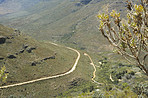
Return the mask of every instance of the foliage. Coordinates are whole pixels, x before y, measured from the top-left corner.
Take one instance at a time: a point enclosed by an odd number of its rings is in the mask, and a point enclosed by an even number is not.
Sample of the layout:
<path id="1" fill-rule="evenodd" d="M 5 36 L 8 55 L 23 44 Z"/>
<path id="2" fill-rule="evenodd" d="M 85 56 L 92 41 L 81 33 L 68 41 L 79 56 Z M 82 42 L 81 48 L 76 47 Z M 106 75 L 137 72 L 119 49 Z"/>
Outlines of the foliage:
<path id="1" fill-rule="evenodd" d="M 142 96 L 148 97 L 148 83 L 137 83 L 133 88 L 133 90 L 139 97 Z"/>
<path id="2" fill-rule="evenodd" d="M 0 85 L 4 84 L 5 82 L 6 84 L 6 78 L 7 80 L 8 73 L 4 72 L 6 71 L 6 67 L 4 66 L 3 66 L 0 71 Z"/>
<path id="3" fill-rule="evenodd" d="M 129 87 L 126 83 L 123 83 L 122 86 L 122 90 L 117 87 L 116 87 L 112 85 L 106 85 L 106 86 L 104 89 L 103 87 L 104 90 L 102 90 L 94 91 L 94 93 L 93 97 L 96 98 L 137 98 L 137 96 Z M 112 87 L 112 89 L 110 89 L 106 90 L 106 88 L 108 86 Z"/>
<path id="4" fill-rule="evenodd" d="M 100 25 L 99 29 L 102 33 L 103 35 L 110 43 L 112 45 L 117 49 L 117 52 L 130 62 L 132 63 L 135 61 L 138 63 L 140 69 L 142 69 L 148 76 L 148 69 L 145 67 L 147 66 L 146 61 L 148 54 L 148 17 L 148 13 L 147 8 L 146 8 L 148 4 L 148 0 L 141 0 L 140 5 L 135 5 L 130 2 L 127 1 L 128 5 L 127 6 L 128 9 L 127 18 L 126 20 L 120 18 L 120 13 L 117 13 L 114 9 L 112 12 L 105 14 L 107 13 L 100 14 L 97 16 L 100 20 Z M 133 60 L 134 58 L 134 61 Z"/>

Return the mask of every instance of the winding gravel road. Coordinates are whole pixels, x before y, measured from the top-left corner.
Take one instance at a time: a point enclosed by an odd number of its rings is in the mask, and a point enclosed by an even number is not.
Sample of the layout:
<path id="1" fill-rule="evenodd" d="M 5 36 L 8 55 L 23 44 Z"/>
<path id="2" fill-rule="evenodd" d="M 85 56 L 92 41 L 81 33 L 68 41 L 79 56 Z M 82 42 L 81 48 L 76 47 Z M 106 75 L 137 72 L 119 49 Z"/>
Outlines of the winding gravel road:
<path id="1" fill-rule="evenodd" d="M 80 54 L 79 51 L 78 51 L 75 49 L 68 47 L 64 47 L 66 48 L 76 52 L 78 56 L 77 57 L 73 66 L 71 70 L 62 74 L 53 76 L 45 77 L 33 80 L 20 83 L 13 84 L 11 85 L 1 86 L 0 89 L 8 88 L 18 86 L 29 84 L 40 81 L 50 79 L 61 77 L 67 75 L 71 73 L 75 70 L 77 65 L 80 58 Z M 54 43 L 49 42 L 49 43 L 59 47 L 60 47 L 62 46 Z"/>

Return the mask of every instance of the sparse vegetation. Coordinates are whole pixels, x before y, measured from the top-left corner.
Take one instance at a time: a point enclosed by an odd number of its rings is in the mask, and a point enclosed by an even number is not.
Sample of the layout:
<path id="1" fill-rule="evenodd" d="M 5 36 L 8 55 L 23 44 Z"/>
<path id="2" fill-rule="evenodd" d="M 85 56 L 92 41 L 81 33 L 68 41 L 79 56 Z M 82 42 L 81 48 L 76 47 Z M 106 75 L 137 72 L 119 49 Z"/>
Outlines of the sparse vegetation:
<path id="1" fill-rule="evenodd" d="M 10 73 L 7 79 L 7 83 L 3 84 L 6 85 L 13 84 L 27 81 L 40 78 L 43 77 L 55 75 L 60 74 L 69 70 L 73 65 L 76 59 L 77 55 L 75 52 L 61 46 L 61 47 L 56 46 L 51 44 L 47 41 L 37 41 L 32 38 L 25 35 L 21 33 L 17 33 L 16 30 L 0 25 L 0 33 L 1 35 L 6 37 L 7 38 L 5 43 L 1 44 L 0 45 L 0 50 L 1 50 L 0 54 L 1 58 L 0 60 L 0 64 L 6 66 L 8 72 Z M 75 89 L 79 91 L 86 88 L 84 87 L 85 83 L 91 79 L 87 70 L 91 70 L 87 64 L 85 60 L 86 59 L 81 59 L 80 63 L 81 62 L 75 72 L 69 75 L 60 78 L 43 81 L 35 83 L 28 85 L 20 86 L 12 88 L 3 89 L 3 96 L 9 97 L 10 95 L 13 96 L 17 97 L 21 96 L 30 97 L 35 97 L 33 96 L 39 97 L 48 96 L 52 97 L 64 92 L 69 89 L 69 83 L 74 79 L 78 78 L 82 78 L 84 80 L 83 83 L 77 84 L 82 87 L 81 88 L 77 87 L 74 85 L 71 90 Z M 14 54 L 15 58 L 9 58 L 7 57 Z M 48 93 L 50 90 L 50 93 L 42 94 L 45 93 L 40 91 L 42 90 Z M 36 64 L 33 67 L 32 64 L 34 61 Z M 33 47 L 33 50 L 28 52 L 28 50 L 32 49 Z M 87 66 L 83 66 L 84 63 Z M 91 81 L 89 85 L 92 85 Z M 30 92 L 29 96 L 28 92 Z M 86 87 L 87 88 L 89 89 L 89 87 Z"/>
<path id="2" fill-rule="evenodd" d="M 125 5 L 124 0 L 58 0 L 21 0 L 13 0 L 13 2 L 18 2 L 25 5 L 26 3 L 30 2 L 29 6 L 34 3 L 37 4 L 30 8 L 24 9 L 14 13 L 13 12 L 6 15 L 0 15 L 0 22 L 6 25 L 17 28 L 16 30 L 0 25 L 0 65 L 6 66 L 8 75 L 7 82 L 2 85 L 6 85 L 29 81 L 43 77 L 58 75 L 70 69 L 74 63 L 78 54 L 64 47 L 67 46 L 76 49 L 80 52 L 81 56 L 75 71 L 67 75 L 62 77 L 35 82 L 30 84 L 13 87 L 0 90 L 2 91 L 1 95 L 4 97 L 17 98 L 43 98 L 41 97 L 49 98 L 47 97 L 54 98 L 52 97 L 61 98 L 71 98 L 75 97 L 84 98 L 92 98 L 125 97 L 145 97 L 147 98 L 147 76 L 143 74 L 141 70 L 132 64 L 130 64 L 127 62 L 119 55 L 112 53 L 112 46 L 108 44 L 106 40 L 101 36 L 101 32 L 98 33 L 96 18 L 93 18 L 96 16 L 96 12 L 103 10 L 103 6 L 106 6 L 108 2 L 109 11 L 113 9 L 118 8 L 115 12 L 113 10 L 112 16 L 118 12 L 125 14 Z M 88 53 L 92 59 L 96 69 L 95 76 L 96 74 L 95 80 L 102 84 L 97 84 L 96 82 L 92 81 L 94 69 L 89 58 L 83 54 Z M 59 47 L 50 43 L 46 40 L 48 40 L 61 46 Z M 22 33 L 26 33 L 36 38 L 36 40 Z M 125 17 L 122 14 L 121 17 Z"/>
<path id="3" fill-rule="evenodd" d="M 8 76 L 8 73 L 6 73 L 6 67 L 4 65 L 0 70 L 0 86 L 2 86 L 5 82 L 6 84 L 6 80 Z"/>

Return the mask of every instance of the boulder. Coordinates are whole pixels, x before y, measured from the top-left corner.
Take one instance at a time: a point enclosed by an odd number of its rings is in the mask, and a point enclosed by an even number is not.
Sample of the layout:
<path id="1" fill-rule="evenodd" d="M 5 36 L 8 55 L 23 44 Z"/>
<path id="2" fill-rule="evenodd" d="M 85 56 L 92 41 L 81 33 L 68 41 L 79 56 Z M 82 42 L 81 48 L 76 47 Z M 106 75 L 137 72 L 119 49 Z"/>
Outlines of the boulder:
<path id="1" fill-rule="evenodd" d="M 51 56 L 51 57 L 48 58 L 50 59 L 55 59 L 55 56 Z"/>
<path id="2" fill-rule="evenodd" d="M 33 62 L 32 61 L 31 66 L 36 66 L 37 62 Z"/>
<path id="3" fill-rule="evenodd" d="M 37 49 L 34 47 L 29 47 L 26 51 L 29 53 L 33 52 L 31 51 Z"/>
<path id="4" fill-rule="evenodd" d="M 4 58 L 5 57 L 1 57 L 0 55 L 0 60 L 3 60 Z"/>
<path id="5" fill-rule="evenodd" d="M 15 53 L 15 55 L 18 55 L 20 53 Z"/>
<path id="6" fill-rule="evenodd" d="M 26 50 L 22 49 L 18 52 L 21 53 L 22 53 Z"/>
<path id="7" fill-rule="evenodd" d="M 43 60 L 54 59 L 55 59 L 55 56 L 51 56 L 51 57 L 44 58 Z"/>
<path id="8" fill-rule="evenodd" d="M 41 64 L 41 63 L 37 61 L 33 61 L 31 64 L 31 66 L 36 66 L 37 64 Z"/>
<path id="9" fill-rule="evenodd" d="M 16 58 L 16 56 L 11 54 L 7 56 L 7 58 L 12 59 Z"/>
<path id="10" fill-rule="evenodd" d="M 28 45 L 23 45 L 23 47 L 24 49 L 28 48 Z"/>
<path id="11" fill-rule="evenodd" d="M 0 44 L 4 44 L 6 41 L 6 37 L 2 36 L 0 36 Z"/>

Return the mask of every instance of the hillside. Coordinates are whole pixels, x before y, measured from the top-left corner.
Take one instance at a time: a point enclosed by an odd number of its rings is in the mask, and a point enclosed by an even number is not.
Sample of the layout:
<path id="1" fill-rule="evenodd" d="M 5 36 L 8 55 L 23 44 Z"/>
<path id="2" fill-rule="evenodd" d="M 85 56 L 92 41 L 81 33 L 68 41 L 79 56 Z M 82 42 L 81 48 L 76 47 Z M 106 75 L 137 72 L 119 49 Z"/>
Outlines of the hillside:
<path id="1" fill-rule="evenodd" d="M 3 27 L 5 26 L 0 25 L 0 35 L 6 40 L 5 43 L 0 44 L 0 50 L 1 50 L 0 54 L 1 58 L 0 63 L 1 66 L 5 65 L 7 68 L 7 70 L 10 74 L 7 84 L 14 83 L 30 80 L 45 76 L 50 76 L 65 72 L 69 70 L 73 65 L 72 65 L 74 62 L 77 54 L 74 52 L 67 49 L 65 49 L 62 47 L 58 47 L 53 45 L 49 43 L 42 42 L 38 42 L 35 40 L 21 34 L 18 30 L 14 30 L 9 28 Z"/>
<path id="2" fill-rule="evenodd" d="M 18 0 L 0 0 L 0 15 L 10 14 L 13 13 L 17 12 L 21 10 L 23 10 L 27 8 L 29 8 L 39 2 L 39 0 L 34 0 L 36 1 L 32 0 L 20 0 L 22 1 Z"/>
<path id="3" fill-rule="evenodd" d="M 19 11 L 19 12 L 6 15 L 5 15 L 0 18 L 0 22 L 11 27 L 13 27 L 17 28 L 23 32 L 28 34 L 39 40 L 49 40 L 56 41 L 64 43 L 68 43 L 69 45 L 73 45 L 86 50 L 93 51 L 97 52 L 103 49 L 103 50 L 107 51 L 111 48 L 107 46 L 107 42 L 101 37 L 99 36 L 102 36 L 98 30 L 97 27 L 98 25 L 96 17 L 97 13 L 103 9 L 106 10 L 107 7 L 102 7 L 105 5 L 110 4 L 109 8 L 112 9 L 118 9 L 119 12 L 124 12 L 126 8 L 125 7 L 125 1 L 127 0 L 116 0 L 118 1 L 110 0 L 59 0 L 43 0 L 38 3 L 30 8 L 23 10 Z M 97 47 L 100 46 L 99 48 Z"/>
<path id="4" fill-rule="evenodd" d="M 0 67 L 5 66 L 6 66 L 6 73 L 9 73 L 7 80 L 7 82 L 2 86 L 25 82 L 44 77 L 53 76 L 57 75 L 62 74 L 70 70 L 73 66 L 77 57 L 77 53 L 63 46 L 57 46 L 46 41 L 39 42 L 39 41 L 34 40 L 34 39 L 23 34 L 18 30 L 6 27 L 0 24 Z M 13 96 L 22 97 L 20 96 L 29 97 L 27 96 L 36 98 L 40 96 L 41 97 L 46 96 L 44 97 L 50 96 L 52 97 L 64 92 L 69 89 L 75 87 L 75 85 L 73 85 L 73 81 L 75 81 L 79 82 L 76 88 L 80 89 L 78 91 L 89 87 L 93 85 L 90 80 L 91 74 L 89 74 L 93 71 L 89 65 L 88 60 L 84 58 L 82 59 L 81 57 L 81 59 L 78 63 L 78 68 L 73 72 L 69 75 L 64 76 L 59 78 L 51 79 L 43 81 L 36 82 L 31 84 L 13 87 L 2 89 L 1 96 L 11 97 Z M 83 64 L 85 65 L 87 66 L 83 66 Z M 49 92 L 50 90 L 50 93 L 46 93 Z M 83 54 L 82 57 L 84 57 Z"/>
<path id="5" fill-rule="evenodd" d="M 33 98 L 42 97 L 74 97 L 83 96 L 87 97 L 98 96 L 98 94 L 104 94 L 104 96 L 112 96 L 111 93 L 115 96 L 126 96 L 124 91 L 128 91 L 128 96 L 137 96 L 138 92 L 141 87 L 141 83 L 145 83 L 143 87 L 146 91 L 147 83 L 147 79 L 145 75 L 141 73 L 141 72 L 138 68 L 128 64 L 117 55 L 111 55 L 107 52 L 101 53 L 92 54 L 94 53 L 89 53 L 92 60 L 95 65 L 97 70 L 95 73 L 96 77 L 93 79 L 102 85 L 95 84 L 92 80 L 94 73 L 94 69 L 91 63 L 89 58 L 85 55 L 85 51 L 80 51 L 81 57 L 79 61 L 75 71 L 71 73 L 61 77 L 36 82 L 24 85 L 1 89 L 1 97 L 29 97 Z M 44 77 L 59 75 L 69 71 L 72 67 L 74 63 L 77 56 L 77 53 L 69 49 L 64 46 L 58 46 L 45 41 L 40 42 L 35 40 L 34 39 L 23 34 L 18 30 L 10 28 L 0 25 L 0 67 L 5 66 L 7 67 L 6 73 L 10 73 L 9 74 L 7 81 L 3 86 L 8 85 L 25 82 L 37 79 Z M 144 91 L 142 96 L 147 96 L 145 91 Z M 119 93 L 114 94 L 114 91 Z M 113 81 L 109 78 L 112 77 Z M 110 92 L 111 94 L 105 93 Z M 100 66 L 100 62 L 102 63 Z M 99 92 L 97 91 L 99 88 Z"/>
<path id="6" fill-rule="evenodd" d="M 125 17 L 126 5 L 125 0 L 0 0 L 0 22 L 4 25 L 0 25 L 0 67 L 6 66 L 6 73 L 10 73 L 9 74 L 7 81 L 3 86 L 16 84 L 43 78 L 46 77 L 54 77 L 49 79 L 44 80 L 3 89 L 2 90 L 0 86 L 0 96 L 8 98 L 21 98 L 50 98 L 57 97 L 61 98 L 66 97 L 71 98 L 76 97 L 88 97 L 93 98 L 103 97 L 132 98 L 136 98 L 140 96 L 147 98 L 148 94 L 148 79 L 144 73 L 135 65 L 131 64 L 126 61 L 120 56 L 111 52 L 113 49 L 103 37 L 97 28 L 99 24 L 96 15 L 100 12 L 115 9 L 121 13 L 121 17 Z M 55 77 L 54 76 L 60 75 L 70 71 L 70 73 L 59 77 Z M 71 72 L 71 70 L 76 63 L 75 70 Z"/>

